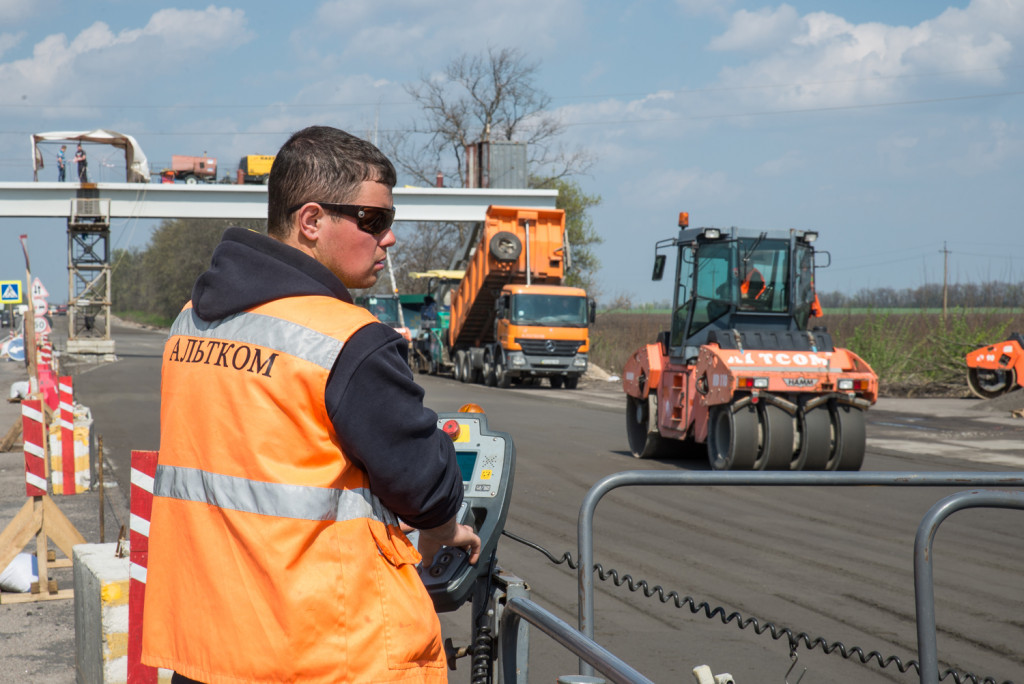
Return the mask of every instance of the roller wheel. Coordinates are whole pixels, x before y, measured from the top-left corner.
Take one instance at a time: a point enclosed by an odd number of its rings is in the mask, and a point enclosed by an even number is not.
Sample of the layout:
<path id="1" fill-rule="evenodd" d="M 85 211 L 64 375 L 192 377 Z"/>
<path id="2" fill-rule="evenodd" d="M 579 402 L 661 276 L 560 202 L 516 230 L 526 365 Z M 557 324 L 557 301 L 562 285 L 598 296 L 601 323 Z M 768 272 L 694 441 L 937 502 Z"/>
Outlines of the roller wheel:
<path id="1" fill-rule="evenodd" d="M 831 428 L 831 452 L 825 470 L 841 470 L 846 471 L 859 470 L 863 462 L 866 446 L 866 432 L 863 411 L 859 408 L 844 404 L 835 404 L 830 406 Z"/>
<path id="2" fill-rule="evenodd" d="M 1001 370 L 968 368 L 968 386 L 972 393 L 983 399 L 991 399 L 1009 392 L 1016 386 L 1015 369 Z"/>
<path id="3" fill-rule="evenodd" d="M 503 358 L 499 358 L 494 365 L 494 372 L 493 374 L 496 386 L 500 388 L 508 388 L 511 384 L 511 377 L 508 372 Z"/>
<path id="4" fill-rule="evenodd" d="M 627 437 L 632 454 L 636 458 L 650 458 L 666 455 L 670 450 L 670 441 L 660 436 L 657 426 L 657 396 L 652 392 L 647 398 L 640 399 L 627 395 L 626 400 L 626 417 Z"/>
<path id="5" fill-rule="evenodd" d="M 791 470 L 823 470 L 829 461 L 832 447 L 832 430 L 829 409 L 825 404 L 811 409 L 801 411 L 798 420 L 798 427 L 799 447 L 796 457 L 791 463 Z"/>
<path id="6" fill-rule="evenodd" d="M 711 412 L 707 445 L 709 460 L 712 470 L 749 470 L 753 468 L 758 455 L 758 438 L 759 434 L 757 411 L 753 404 L 749 404 L 734 412 L 729 405 L 714 407 Z"/>
<path id="7" fill-rule="evenodd" d="M 579 375 L 570 375 L 565 377 L 564 381 L 564 385 L 566 389 L 573 390 L 577 388 L 579 380 Z"/>
<path id="8" fill-rule="evenodd" d="M 565 378 L 562 376 L 550 376 L 549 381 L 552 388 L 557 389 L 563 387 L 563 382 Z"/>
<path id="9" fill-rule="evenodd" d="M 761 403 L 758 412 L 760 435 L 760 446 L 757 458 L 753 466 L 754 470 L 789 470 L 794 456 L 794 420 L 787 412 L 777 406 Z"/>

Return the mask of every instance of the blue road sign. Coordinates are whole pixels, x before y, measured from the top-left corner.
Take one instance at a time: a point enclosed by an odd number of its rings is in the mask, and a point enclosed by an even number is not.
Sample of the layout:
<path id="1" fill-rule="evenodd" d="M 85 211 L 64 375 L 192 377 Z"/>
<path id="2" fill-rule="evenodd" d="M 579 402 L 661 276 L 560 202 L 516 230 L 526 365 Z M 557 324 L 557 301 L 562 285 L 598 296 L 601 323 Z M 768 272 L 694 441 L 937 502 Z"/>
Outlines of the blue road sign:
<path id="1" fill-rule="evenodd" d="M 0 305 L 5 304 L 18 304 L 22 303 L 22 285 L 20 280 L 6 281 L 0 280 Z"/>
<path id="2" fill-rule="evenodd" d="M 25 359 L 24 339 L 21 337 L 17 337 L 10 341 L 7 350 L 9 358 L 13 361 L 24 361 Z"/>

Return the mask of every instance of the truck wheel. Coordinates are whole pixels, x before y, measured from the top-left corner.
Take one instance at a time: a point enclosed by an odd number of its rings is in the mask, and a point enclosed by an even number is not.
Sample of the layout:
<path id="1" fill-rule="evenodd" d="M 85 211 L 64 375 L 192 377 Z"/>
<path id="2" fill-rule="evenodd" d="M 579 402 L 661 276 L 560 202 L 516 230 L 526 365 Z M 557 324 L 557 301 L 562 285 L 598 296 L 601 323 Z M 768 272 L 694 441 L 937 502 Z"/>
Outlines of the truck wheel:
<path id="1" fill-rule="evenodd" d="M 494 371 L 493 376 L 495 385 L 500 388 L 508 388 L 511 384 L 511 377 L 507 369 L 503 358 L 499 357 L 494 364 Z"/>
<path id="2" fill-rule="evenodd" d="M 860 469 L 863 462 L 866 446 L 866 435 L 864 415 L 862 409 L 852 406 L 830 402 L 831 430 L 831 444 L 830 457 L 826 464 L 825 469 L 830 471 L 839 470 L 847 471 Z"/>
<path id="3" fill-rule="evenodd" d="M 489 243 L 489 249 L 490 253 L 496 260 L 504 262 L 515 261 L 519 256 L 522 250 L 522 243 L 518 236 L 511 232 L 507 231 L 500 231 L 493 236 Z"/>
<path id="4" fill-rule="evenodd" d="M 758 455 L 758 422 L 756 406 L 748 404 L 734 412 L 731 405 L 722 405 L 714 407 L 710 413 L 707 446 L 709 460 L 712 470 L 751 470 Z"/>
<path id="5" fill-rule="evenodd" d="M 482 383 L 489 387 L 493 387 L 496 383 L 495 374 L 495 368 L 491 352 L 488 350 L 484 352 L 482 375 Z"/>
<path id="6" fill-rule="evenodd" d="M 792 416 L 779 407 L 761 402 L 759 406 L 758 414 L 760 435 L 760 448 L 753 467 L 754 470 L 789 470 L 794 456 L 794 422 Z"/>
<path id="7" fill-rule="evenodd" d="M 476 381 L 469 352 L 468 351 L 464 353 L 462 364 L 462 382 L 469 384 L 473 383 Z"/>
<path id="8" fill-rule="evenodd" d="M 991 399 L 1002 395 L 1012 390 L 1016 385 L 1015 369 L 1009 369 L 1005 371 L 989 369 L 969 368 L 967 380 L 970 391 L 981 399 Z"/>
<path id="9" fill-rule="evenodd" d="M 579 375 L 570 375 L 565 377 L 564 384 L 566 389 L 572 390 L 577 388 L 579 379 Z"/>
<path id="10" fill-rule="evenodd" d="M 562 387 L 564 379 L 563 376 L 550 376 L 549 381 L 552 388 L 557 389 Z"/>
<path id="11" fill-rule="evenodd" d="M 196 176 L 192 175 L 185 176 L 184 182 L 189 185 L 193 185 L 198 184 L 199 180 Z"/>
<path id="12" fill-rule="evenodd" d="M 479 368 L 474 367 L 471 355 L 467 351 L 464 372 L 466 380 L 465 381 L 470 384 L 476 384 L 482 381 L 481 373 Z"/>
<path id="13" fill-rule="evenodd" d="M 460 350 L 455 353 L 455 357 L 453 365 L 453 378 L 458 381 L 464 383 L 468 382 L 468 381 L 465 375 L 465 360 L 466 355 L 464 351 Z"/>
<path id="14" fill-rule="evenodd" d="M 791 470 L 824 470 L 831 454 L 831 418 L 827 405 L 822 405 L 811 409 L 801 411 L 798 418 L 798 431 L 799 447 L 796 458 L 791 462 Z"/>
<path id="15" fill-rule="evenodd" d="M 646 399 L 640 399 L 627 395 L 626 400 L 626 419 L 627 437 L 632 454 L 636 458 L 642 459 L 668 455 L 671 450 L 670 440 L 663 438 L 658 431 L 657 422 L 657 395 L 651 392 Z"/>

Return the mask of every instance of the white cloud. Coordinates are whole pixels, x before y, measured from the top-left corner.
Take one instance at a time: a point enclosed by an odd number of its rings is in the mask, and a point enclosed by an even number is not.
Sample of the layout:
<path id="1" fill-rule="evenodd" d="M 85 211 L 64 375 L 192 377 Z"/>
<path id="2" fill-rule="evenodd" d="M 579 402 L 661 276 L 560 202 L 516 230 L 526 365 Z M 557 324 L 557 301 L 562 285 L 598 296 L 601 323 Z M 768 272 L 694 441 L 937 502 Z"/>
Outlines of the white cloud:
<path id="1" fill-rule="evenodd" d="M 524 44 L 523 37 L 528 36 L 528 48 L 523 51 L 539 60 L 582 31 L 587 24 L 583 0 L 523 0 L 513 3 L 496 3 L 474 0 L 439 3 L 429 0 L 394 0 L 388 3 L 388 11 L 383 13 L 377 0 L 330 0 L 321 4 L 313 15 L 318 35 L 326 28 L 332 41 L 329 48 L 333 51 L 340 48 L 347 60 L 363 58 L 405 65 L 438 64 L 446 61 L 453 52 L 453 46 L 458 46 L 457 53 L 476 54 L 488 48 Z"/>
<path id="2" fill-rule="evenodd" d="M 949 166 L 955 173 L 965 176 L 974 176 L 997 171 L 1005 166 L 1006 161 L 1010 159 L 1020 159 L 1024 153 L 1024 141 L 1014 126 L 1003 121 L 993 121 L 988 124 L 984 135 L 971 141 L 962 154 L 949 159 Z"/>
<path id="3" fill-rule="evenodd" d="M 777 177 L 785 175 L 802 168 L 806 165 L 806 160 L 801 152 L 793 150 L 787 152 L 782 156 L 778 158 L 764 162 L 755 168 L 755 173 L 760 176 L 767 177 Z"/>
<path id="4" fill-rule="evenodd" d="M 217 51 L 233 48 L 251 38 L 243 11 L 211 6 L 203 10 L 187 10 L 167 9 L 156 12 L 144 27 L 113 32 L 105 22 L 95 22 L 70 40 L 63 34 L 53 34 L 44 38 L 33 47 L 31 56 L 0 64 L 0 103 L 23 99 L 31 103 L 80 104 L 84 106 L 101 101 L 104 94 L 122 87 L 125 81 L 160 68 L 173 68 L 177 60 L 154 60 L 153 55 L 190 53 L 205 58 Z"/>
<path id="5" fill-rule="evenodd" d="M 37 6 L 41 3 L 36 0 L 0 0 L 0 21 L 9 26 L 11 24 L 31 16 L 37 13 L 41 8 Z"/>
<path id="6" fill-rule="evenodd" d="M 829 12 L 815 12 L 799 17 L 789 5 L 753 12 L 742 10 L 734 13 L 725 32 L 710 41 L 709 48 L 721 51 L 759 51 L 764 55 L 738 67 L 722 69 L 721 84 L 739 89 L 737 98 L 778 107 L 834 106 L 878 101 L 883 98 L 904 97 L 922 85 L 914 76 L 939 77 L 947 81 L 987 85 L 1000 82 L 1016 45 L 1024 34 L 1024 3 L 1007 0 L 973 0 L 965 9 L 948 9 L 937 17 L 909 27 L 870 23 L 854 24 Z"/>
<path id="7" fill-rule="evenodd" d="M 775 9 L 765 8 L 755 11 L 740 10 L 734 14 L 726 32 L 712 39 L 709 46 L 712 50 L 760 50 L 777 46 L 796 37 L 800 30 L 800 19 L 795 8 L 784 4 Z"/>
<path id="8" fill-rule="evenodd" d="M 632 196 L 645 197 L 655 205 L 662 204 L 674 207 L 679 205 L 680 198 L 691 197 L 699 197 L 705 202 L 719 199 L 733 192 L 726 173 L 721 171 L 708 171 L 698 168 L 682 169 L 652 170 L 644 177 L 632 182 L 627 189 Z"/>
<path id="9" fill-rule="evenodd" d="M 11 33 L 0 33 L 0 58 L 3 58 L 4 53 L 17 46 L 24 37 L 24 32 L 15 34 Z"/>

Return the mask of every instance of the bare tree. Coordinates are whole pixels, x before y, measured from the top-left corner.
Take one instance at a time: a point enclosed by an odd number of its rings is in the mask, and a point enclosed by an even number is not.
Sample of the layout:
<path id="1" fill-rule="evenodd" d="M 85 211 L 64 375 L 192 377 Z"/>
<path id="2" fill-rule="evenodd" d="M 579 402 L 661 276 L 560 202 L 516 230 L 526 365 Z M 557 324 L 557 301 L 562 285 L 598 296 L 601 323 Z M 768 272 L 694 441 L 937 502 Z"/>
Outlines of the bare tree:
<path id="1" fill-rule="evenodd" d="M 585 149 L 568 149 L 557 140 L 565 128 L 556 115 L 548 111 L 552 98 L 534 85 L 540 63 L 528 61 L 524 53 L 516 48 L 490 49 L 482 55 L 461 55 L 450 62 L 441 74 L 421 77 L 421 81 L 408 85 L 405 89 L 420 107 L 422 117 L 405 130 L 386 133 L 381 145 L 402 173 L 421 185 L 435 185 L 441 173 L 445 185 L 460 187 L 467 185 L 466 147 L 476 142 L 500 140 L 526 143 L 529 186 L 536 188 L 557 188 L 560 192 L 558 206 L 567 211 L 567 228 L 576 270 L 569 276 L 573 284 L 595 285 L 592 278 L 599 265 L 590 247 L 601 242 L 585 213 L 601 199 L 586 195 L 569 177 L 587 172 L 594 160 Z M 420 292 L 425 283 L 407 281 L 406 272 L 456 266 L 469 235 L 469 226 L 457 224 L 422 224 L 402 230 L 399 248 L 393 252 L 399 289 L 404 292 Z"/>
<path id="2" fill-rule="evenodd" d="M 420 183 L 434 185 L 439 172 L 459 186 L 465 186 L 466 176 L 466 145 L 487 140 L 526 142 L 531 175 L 542 185 L 557 179 L 586 172 L 594 162 L 592 156 L 583 149 L 568 150 L 556 140 L 566 127 L 548 110 L 552 98 L 534 85 L 540 63 L 528 61 L 523 53 L 515 48 L 489 49 L 485 55 L 463 55 L 452 60 L 441 75 L 422 77 L 420 81 L 407 86 L 406 90 L 420 107 L 424 118 L 405 131 L 394 131 L 386 135 L 382 145 L 403 172 Z"/>

